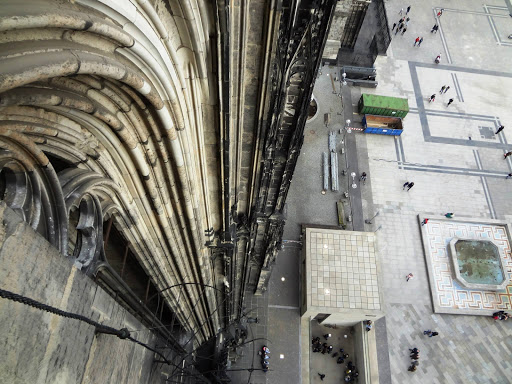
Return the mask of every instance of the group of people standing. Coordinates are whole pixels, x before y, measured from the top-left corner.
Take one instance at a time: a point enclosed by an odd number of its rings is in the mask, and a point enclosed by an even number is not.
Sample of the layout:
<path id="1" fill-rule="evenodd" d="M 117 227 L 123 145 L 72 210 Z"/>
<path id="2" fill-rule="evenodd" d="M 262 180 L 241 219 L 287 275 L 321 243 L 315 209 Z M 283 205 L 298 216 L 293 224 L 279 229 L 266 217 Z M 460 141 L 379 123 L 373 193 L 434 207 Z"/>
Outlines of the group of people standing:
<path id="1" fill-rule="evenodd" d="M 393 24 L 392 31 L 395 31 L 395 35 L 397 35 L 400 31 L 402 36 L 407 31 L 407 27 L 409 23 L 410 19 L 409 17 L 405 17 L 409 14 L 411 7 L 412 6 L 408 6 L 404 17 L 404 11 L 403 7 L 399 12 L 400 16 L 402 16 L 398 22 Z M 395 30 L 396 27 L 396 32 Z"/>
<path id="2" fill-rule="evenodd" d="M 419 358 L 420 350 L 416 347 L 412 349 L 409 349 L 410 352 L 411 364 L 408 369 L 408 371 L 413 372 L 415 372 L 417 369 L 418 364 L 419 366 Z"/>
<path id="3" fill-rule="evenodd" d="M 493 313 L 493 315 L 492 315 L 494 320 L 498 320 L 502 321 L 512 317 L 512 315 L 509 314 L 504 312 L 505 311 L 500 311 Z"/>
<path id="4" fill-rule="evenodd" d="M 343 348 L 341 348 L 337 351 L 331 354 L 333 350 L 333 346 L 321 341 L 321 337 L 314 337 L 312 340 L 312 348 L 314 353 L 330 354 L 333 359 L 337 357 L 336 364 L 342 364 L 349 358 L 349 354 L 345 352 Z M 356 366 L 351 362 L 353 361 L 348 361 L 345 371 L 344 370 L 345 375 L 344 382 L 351 382 L 355 380 L 359 375 Z M 323 337 L 326 341 L 333 336 L 330 334 L 324 334 Z M 326 376 L 324 373 L 318 373 L 322 382 Z"/>

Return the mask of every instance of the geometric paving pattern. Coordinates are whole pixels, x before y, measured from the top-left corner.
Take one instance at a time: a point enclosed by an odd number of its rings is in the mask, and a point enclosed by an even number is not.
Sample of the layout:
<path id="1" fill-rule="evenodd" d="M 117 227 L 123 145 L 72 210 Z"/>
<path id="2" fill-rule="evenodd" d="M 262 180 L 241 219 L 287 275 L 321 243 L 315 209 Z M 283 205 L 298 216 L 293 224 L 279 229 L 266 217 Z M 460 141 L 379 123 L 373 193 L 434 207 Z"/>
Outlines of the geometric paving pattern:
<path id="1" fill-rule="evenodd" d="M 451 219 L 429 219 L 428 223 L 421 228 L 424 241 L 426 258 L 434 307 L 434 311 L 438 313 L 459 313 L 478 315 L 487 315 L 498 310 L 510 310 L 512 306 L 512 284 L 510 280 L 512 276 L 512 258 L 510 241 L 506 224 L 487 224 L 458 221 Z M 449 242 L 455 237 L 466 239 L 483 239 L 490 240 L 498 247 L 499 251 L 504 257 L 504 271 L 509 284 L 504 291 L 487 291 L 480 289 L 469 289 L 463 286 L 454 279 L 455 275 L 453 271 L 448 251 Z"/>
<path id="2" fill-rule="evenodd" d="M 313 307 L 326 307 L 350 309 L 358 309 L 381 310 L 379 294 L 375 251 L 374 234 L 370 233 L 324 229 L 312 229 L 308 228 L 306 234 L 306 243 L 309 258 L 308 262 L 311 269 L 311 279 L 308 293 Z"/>

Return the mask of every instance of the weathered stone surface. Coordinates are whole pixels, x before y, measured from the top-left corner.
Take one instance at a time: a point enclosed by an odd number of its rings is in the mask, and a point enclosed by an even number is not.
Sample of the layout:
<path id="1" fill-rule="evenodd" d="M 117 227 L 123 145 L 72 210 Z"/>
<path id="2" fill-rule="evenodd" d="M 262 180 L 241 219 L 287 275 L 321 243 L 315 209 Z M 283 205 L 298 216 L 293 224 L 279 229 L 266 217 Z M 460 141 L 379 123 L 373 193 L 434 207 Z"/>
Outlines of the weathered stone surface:
<path id="1" fill-rule="evenodd" d="M 13 384 L 38 383 L 147 383 L 151 375 L 152 353 L 133 343 L 110 335 L 95 336 L 91 325 L 75 320 L 57 316 L 16 302 L 0 299 L 0 349 L 6 352 L 0 360 L 0 382 Z M 71 261 L 65 258 L 43 238 L 35 232 L 4 204 L 0 202 L 0 287 L 66 311 L 80 314 L 115 328 L 123 328 L 128 323 L 143 331 L 132 334 L 142 342 L 153 344 L 156 338 L 89 278 L 73 267 Z"/>

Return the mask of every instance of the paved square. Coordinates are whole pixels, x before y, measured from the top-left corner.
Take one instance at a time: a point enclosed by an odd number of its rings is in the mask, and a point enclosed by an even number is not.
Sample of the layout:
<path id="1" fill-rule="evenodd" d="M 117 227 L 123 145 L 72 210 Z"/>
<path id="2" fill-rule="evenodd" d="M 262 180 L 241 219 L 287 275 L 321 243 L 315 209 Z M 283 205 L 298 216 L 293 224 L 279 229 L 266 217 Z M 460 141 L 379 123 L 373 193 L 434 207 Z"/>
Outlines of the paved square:
<path id="1" fill-rule="evenodd" d="M 482 315 L 489 315 L 499 310 L 511 310 L 512 282 L 507 286 L 506 290 L 497 292 L 466 288 L 456 281 L 449 253 L 448 245 L 454 237 L 467 239 L 490 240 L 496 245 L 503 256 L 504 264 L 505 278 L 510 282 L 512 271 L 512 263 L 509 233 L 506 224 L 479 223 L 446 219 L 429 219 L 428 223 L 422 227 L 423 242 L 425 250 L 425 255 L 429 276 L 434 312 L 439 313 L 452 313 Z"/>
<path id="2" fill-rule="evenodd" d="M 511 244 L 499 232 L 485 227 L 485 223 L 510 223 L 512 216 L 512 180 L 505 178 L 512 170 L 511 158 L 504 159 L 503 154 L 512 149 L 512 110 L 510 106 L 512 83 L 512 41 L 505 37 L 511 33 L 512 24 L 506 1 L 469 1 L 442 3 L 411 1 L 410 22 L 405 35 L 394 35 L 386 57 L 378 57 L 375 64 L 379 86 L 375 89 L 363 89 L 365 93 L 408 98 L 411 111 L 404 120 L 404 133 L 397 138 L 372 135 L 358 135 L 359 164 L 366 164 L 371 193 L 365 193 L 365 219 L 380 213 L 366 229 L 376 231 L 381 274 L 379 275 L 383 297 L 392 382 L 418 384 L 492 383 L 507 384 L 512 382 L 512 366 L 510 362 L 512 347 L 512 322 L 494 322 L 490 316 L 470 316 L 471 313 L 492 313 L 496 307 L 511 310 L 510 291 L 485 293 L 457 286 L 452 280 L 445 252 L 447 239 L 458 230 L 467 231 L 466 221 L 477 226 L 466 232 L 477 237 L 487 234 L 502 243 L 502 251 L 509 252 Z M 407 351 L 415 346 L 423 351 L 417 373 L 406 372 L 410 362 Z M 401 17 L 398 12 L 405 4 L 394 0 L 385 3 L 390 25 Z M 454 212 L 458 223 L 439 220 L 429 221 L 430 229 L 419 226 L 418 217 L 441 217 L 448 212 Z M 423 331 L 427 329 L 436 329 L 440 334 L 439 338 L 424 338 Z M 408 193 L 401 186 L 407 181 L 414 181 L 415 185 Z M 416 36 L 424 37 L 421 47 L 413 47 Z M 437 242 L 429 246 L 426 258 L 423 240 Z M 436 22 L 440 25 L 439 33 L 433 35 L 430 30 Z M 436 19 L 435 14 L 440 7 L 445 7 L 441 19 Z M 432 62 L 440 52 L 443 57 L 439 65 Z M 362 91 L 353 88 L 353 103 Z M 414 278 L 407 283 L 405 276 L 412 271 Z M 450 86 L 447 93 L 439 94 L 442 86 Z M 435 92 L 436 100 L 430 104 L 427 99 Z M 496 135 L 497 129 L 503 123 L 505 130 Z M 447 106 L 449 98 L 455 99 L 451 105 Z M 428 265 L 433 260 L 435 269 Z M 353 122 L 360 117 L 354 114 Z M 457 315 L 446 313 L 455 310 Z"/>

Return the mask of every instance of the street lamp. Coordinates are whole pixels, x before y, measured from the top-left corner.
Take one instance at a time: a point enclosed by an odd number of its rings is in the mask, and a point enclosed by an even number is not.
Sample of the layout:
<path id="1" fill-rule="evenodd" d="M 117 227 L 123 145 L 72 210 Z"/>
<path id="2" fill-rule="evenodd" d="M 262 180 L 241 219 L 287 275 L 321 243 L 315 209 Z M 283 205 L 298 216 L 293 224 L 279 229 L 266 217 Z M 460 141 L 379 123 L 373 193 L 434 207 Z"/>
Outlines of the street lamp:
<path id="1" fill-rule="evenodd" d="M 343 129 L 343 134 L 342 138 L 341 143 L 344 144 L 344 141 L 346 133 L 351 133 L 352 131 L 350 125 L 351 121 L 350 120 L 346 120 L 346 123 L 344 128 Z M 342 133 L 342 129 L 340 129 L 340 134 Z"/>
<path id="2" fill-rule="evenodd" d="M 358 188 L 357 187 L 357 184 L 355 182 L 356 173 L 355 172 L 351 172 L 352 182 L 351 188 L 352 187 L 354 189 Z"/>
<path id="3" fill-rule="evenodd" d="M 372 220 L 380 214 L 380 211 L 377 211 L 375 215 L 372 218 L 365 220 L 366 225 L 367 224 L 372 224 Z"/>

